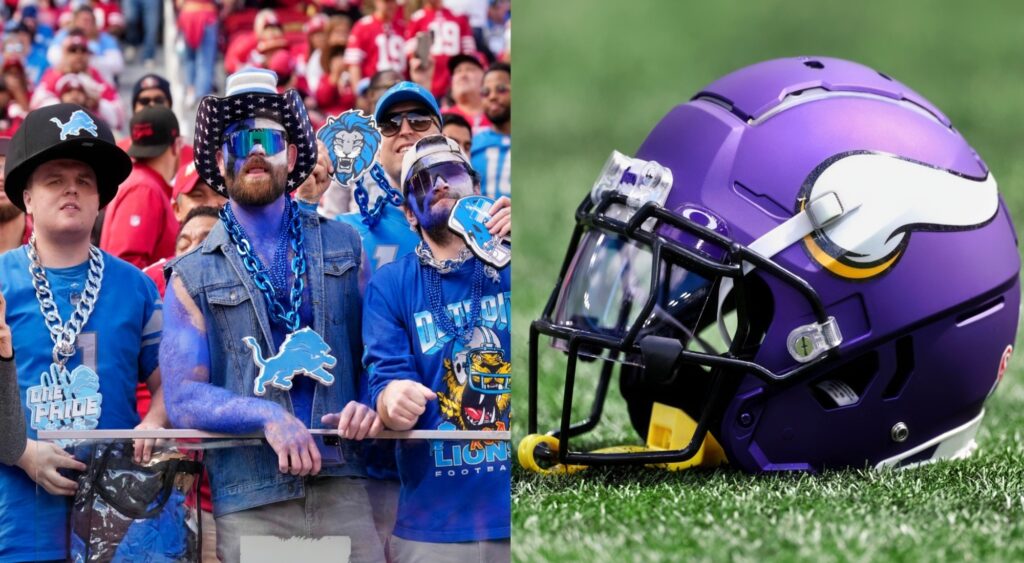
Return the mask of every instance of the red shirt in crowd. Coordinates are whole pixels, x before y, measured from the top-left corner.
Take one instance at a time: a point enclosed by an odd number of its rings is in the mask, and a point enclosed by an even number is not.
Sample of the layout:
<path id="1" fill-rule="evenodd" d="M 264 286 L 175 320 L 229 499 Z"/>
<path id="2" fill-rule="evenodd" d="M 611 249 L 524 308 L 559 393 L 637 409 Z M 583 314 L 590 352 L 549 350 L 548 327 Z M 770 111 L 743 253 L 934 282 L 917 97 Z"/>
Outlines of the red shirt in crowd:
<path id="1" fill-rule="evenodd" d="M 131 263 L 141 269 L 163 258 L 173 257 L 175 252 L 175 242 L 179 229 L 171 204 L 172 186 L 154 170 L 141 162 L 135 162 L 131 174 L 120 187 L 116 196 L 106 208 L 100 244 L 102 249 Z"/>
<path id="2" fill-rule="evenodd" d="M 492 123 L 488 119 L 483 111 L 476 114 L 471 114 L 455 105 L 453 105 L 444 109 L 442 113 L 452 113 L 462 116 L 471 125 L 472 133 L 474 135 L 485 129 L 492 127 Z"/>
<path id="3" fill-rule="evenodd" d="M 36 90 L 43 89 L 59 100 L 59 94 L 56 86 L 60 78 L 64 76 L 64 72 L 54 67 L 50 67 L 44 73 Z M 90 66 L 86 72 L 101 88 L 101 98 L 112 101 L 118 101 L 119 99 L 117 90 L 111 85 L 103 79 L 102 75 L 94 68 Z"/>
<path id="4" fill-rule="evenodd" d="M 335 116 L 356 106 L 357 97 L 348 84 L 344 74 L 339 81 L 342 85 L 340 90 L 338 84 L 332 84 L 327 76 L 322 77 L 316 90 L 314 96 L 317 106 L 322 114 Z"/>
<path id="5" fill-rule="evenodd" d="M 12 137 L 20 127 L 24 119 L 23 117 L 19 116 L 12 117 L 8 116 L 9 117 L 0 118 L 0 136 Z"/>
<path id="6" fill-rule="evenodd" d="M 346 63 L 360 66 L 362 79 L 372 77 L 377 71 L 394 70 L 404 74 L 406 69 L 406 57 L 404 51 L 404 41 L 405 30 L 403 24 L 397 19 L 391 22 L 383 22 L 371 14 L 363 17 L 352 28 L 344 56 Z"/>
<path id="7" fill-rule="evenodd" d="M 416 35 L 420 32 L 433 33 L 433 41 L 430 52 L 434 65 L 433 81 L 431 87 L 432 94 L 439 100 L 446 94 L 449 88 L 450 74 L 447 66 L 450 58 L 460 53 L 475 54 L 475 42 L 466 16 L 457 16 L 444 7 L 436 10 L 426 7 L 415 12 L 412 16 L 406 34 L 406 52 L 411 56 L 416 50 Z"/>
<path id="8" fill-rule="evenodd" d="M 163 267 L 167 262 L 167 258 L 163 258 L 158 261 L 144 268 L 143 273 L 153 280 L 158 290 L 158 291 L 162 298 L 166 289 L 166 280 L 163 273 Z M 148 409 L 148 402 L 147 404 L 147 411 Z"/>

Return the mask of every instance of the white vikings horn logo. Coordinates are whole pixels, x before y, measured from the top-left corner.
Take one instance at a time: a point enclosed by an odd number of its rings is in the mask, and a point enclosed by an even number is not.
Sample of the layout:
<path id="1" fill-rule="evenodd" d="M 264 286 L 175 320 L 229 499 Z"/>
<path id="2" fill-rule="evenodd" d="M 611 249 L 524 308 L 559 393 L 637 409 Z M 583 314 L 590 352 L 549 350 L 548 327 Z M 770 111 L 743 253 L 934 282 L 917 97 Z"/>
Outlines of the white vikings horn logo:
<path id="1" fill-rule="evenodd" d="M 913 231 L 952 231 L 978 228 L 995 218 L 999 203 L 996 182 L 991 174 L 983 178 L 971 178 L 957 173 L 885 154 L 859 152 L 838 155 L 821 164 L 809 177 L 801 190 L 796 211 L 800 212 L 805 204 L 831 192 L 837 193 L 844 208 L 853 209 L 838 220 L 804 238 L 804 244 L 813 259 L 831 272 L 844 278 L 865 279 L 879 275 L 893 266 L 903 253 Z"/>

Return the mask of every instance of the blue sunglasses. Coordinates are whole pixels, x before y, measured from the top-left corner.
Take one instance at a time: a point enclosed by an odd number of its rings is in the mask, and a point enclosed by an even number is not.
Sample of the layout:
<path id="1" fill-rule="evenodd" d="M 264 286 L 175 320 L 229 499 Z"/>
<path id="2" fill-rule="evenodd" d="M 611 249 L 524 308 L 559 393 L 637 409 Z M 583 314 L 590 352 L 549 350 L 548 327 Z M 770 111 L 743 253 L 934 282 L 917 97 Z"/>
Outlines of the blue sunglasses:
<path id="1" fill-rule="evenodd" d="M 275 129 L 242 129 L 230 133 L 225 140 L 225 145 L 230 153 L 237 158 L 244 158 L 250 154 L 255 145 L 260 145 L 268 156 L 276 154 L 285 149 L 287 145 L 286 132 Z"/>

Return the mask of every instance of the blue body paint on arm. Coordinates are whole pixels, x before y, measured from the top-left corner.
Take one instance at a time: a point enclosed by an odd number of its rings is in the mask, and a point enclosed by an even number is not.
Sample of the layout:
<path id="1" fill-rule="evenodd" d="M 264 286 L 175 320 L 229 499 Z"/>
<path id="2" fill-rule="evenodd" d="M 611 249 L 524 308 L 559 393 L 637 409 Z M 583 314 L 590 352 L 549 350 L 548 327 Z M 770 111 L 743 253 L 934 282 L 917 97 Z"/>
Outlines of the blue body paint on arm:
<path id="1" fill-rule="evenodd" d="M 238 434 L 262 431 L 266 424 L 289 414 L 276 404 L 266 400 L 240 396 L 210 383 L 210 356 L 205 321 L 177 276 L 171 276 L 164 302 L 165 325 L 160 350 L 160 362 L 163 380 L 164 396 L 170 421 L 174 427 Z"/>

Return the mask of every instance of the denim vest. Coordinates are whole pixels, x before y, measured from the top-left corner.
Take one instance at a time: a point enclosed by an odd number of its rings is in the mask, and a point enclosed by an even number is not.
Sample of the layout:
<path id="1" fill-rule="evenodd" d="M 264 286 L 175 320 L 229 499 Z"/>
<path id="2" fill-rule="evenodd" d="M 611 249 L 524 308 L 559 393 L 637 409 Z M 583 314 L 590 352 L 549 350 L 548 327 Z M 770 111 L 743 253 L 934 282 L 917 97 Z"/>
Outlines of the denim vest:
<path id="1" fill-rule="evenodd" d="M 166 266 L 177 275 L 205 318 L 210 356 L 210 383 L 242 396 L 252 397 L 257 368 L 251 352 L 241 341 L 244 336 L 254 336 L 267 357 L 277 351 L 273 344 L 266 303 L 244 266 L 222 222 L 218 222 L 200 247 Z M 306 279 L 312 296 L 313 328 L 329 344 L 337 362 L 332 371 L 336 381 L 330 386 L 317 385 L 313 400 L 311 421 L 314 428 L 324 428 L 319 419 L 325 414 L 340 411 L 349 401 L 358 399 L 357 380 L 362 347 L 361 334 L 361 298 L 358 283 L 361 242 L 355 230 L 341 222 L 329 221 L 303 209 L 302 220 L 307 267 Z M 278 456 L 266 442 L 260 445 L 207 450 L 205 459 L 210 477 L 215 516 L 304 496 L 304 478 L 278 472 Z M 319 476 L 365 476 L 361 447 L 344 440 L 340 449 L 345 463 L 324 466 Z M 269 385 L 262 399 L 275 402 L 293 414 L 290 393 Z"/>

